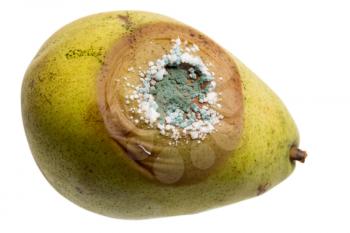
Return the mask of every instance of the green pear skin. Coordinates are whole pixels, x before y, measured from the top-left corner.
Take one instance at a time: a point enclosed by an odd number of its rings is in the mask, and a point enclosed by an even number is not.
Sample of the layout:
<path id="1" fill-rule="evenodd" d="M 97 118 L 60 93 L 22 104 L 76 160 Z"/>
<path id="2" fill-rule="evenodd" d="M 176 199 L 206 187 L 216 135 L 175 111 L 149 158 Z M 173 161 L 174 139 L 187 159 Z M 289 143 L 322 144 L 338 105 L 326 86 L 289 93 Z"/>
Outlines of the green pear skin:
<path id="1" fill-rule="evenodd" d="M 25 130 L 31 151 L 38 166 L 51 185 L 65 197 L 83 208 L 108 216 L 117 218 L 138 219 L 178 215 L 194 213 L 236 202 L 259 195 L 282 181 L 294 170 L 295 162 L 290 159 L 291 146 L 298 146 L 299 140 L 297 128 L 286 107 L 268 86 L 238 60 L 233 57 L 237 65 L 242 84 L 244 112 L 244 124 L 242 137 L 237 147 L 222 167 L 202 181 L 187 185 L 168 185 L 150 180 L 131 166 L 127 157 L 121 155 L 125 152 L 113 142 L 105 128 L 97 102 L 96 80 L 103 64 L 105 56 L 116 41 L 130 32 L 130 27 L 136 28 L 146 24 L 161 22 L 181 23 L 167 17 L 151 13 L 130 11 L 121 11 L 93 15 L 78 20 L 64 27 L 53 35 L 42 47 L 34 58 L 25 75 L 22 86 L 22 115 Z M 126 14 L 129 21 L 123 20 Z"/>

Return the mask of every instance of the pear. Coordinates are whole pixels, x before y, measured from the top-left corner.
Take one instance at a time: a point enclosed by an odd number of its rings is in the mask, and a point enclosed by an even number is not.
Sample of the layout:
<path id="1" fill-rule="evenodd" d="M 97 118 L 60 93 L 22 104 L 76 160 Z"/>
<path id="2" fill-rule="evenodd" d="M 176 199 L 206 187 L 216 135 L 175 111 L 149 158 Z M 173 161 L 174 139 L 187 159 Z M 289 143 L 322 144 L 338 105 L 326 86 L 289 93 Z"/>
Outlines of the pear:
<path id="1" fill-rule="evenodd" d="M 32 61 L 25 75 L 22 86 L 22 114 L 25 131 L 34 159 L 47 180 L 62 195 L 83 208 L 111 217 L 131 219 L 141 219 L 194 213 L 229 204 L 262 194 L 282 181 L 293 171 L 296 161 L 304 162 L 307 153 L 298 149 L 299 139 L 298 130 L 286 107 L 270 88 L 236 58 L 204 34 L 182 23 L 168 17 L 152 13 L 132 11 L 120 11 L 93 15 L 74 21 L 58 31 L 46 41 Z M 167 53 L 176 39 L 181 39 L 182 43 L 193 46 L 187 50 L 199 48 L 196 52 L 215 78 L 216 89 L 221 106 L 214 106 L 213 111 L 221 118 L 215 129 L 199 138 L 194 130 L 190 136 L 178 138 L 160 132 L 159 127 L 151 127 L 148 121 L 137 122 L 137 101 L 129 102 L 130 88 L 141 84 L 143 72 L 150 67 L 149 61 L 156 61 Z M 171 74 L 180 75 L 179 69 Z"/>

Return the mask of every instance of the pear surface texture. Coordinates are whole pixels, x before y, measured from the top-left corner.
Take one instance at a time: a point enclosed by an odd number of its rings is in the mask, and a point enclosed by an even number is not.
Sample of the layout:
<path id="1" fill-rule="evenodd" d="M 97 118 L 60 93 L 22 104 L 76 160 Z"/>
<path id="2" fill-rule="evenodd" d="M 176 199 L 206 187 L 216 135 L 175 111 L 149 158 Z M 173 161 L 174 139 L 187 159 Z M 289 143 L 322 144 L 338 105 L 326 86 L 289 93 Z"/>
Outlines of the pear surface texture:
<path id="1" fill-rule="evenodd" d="M 260 195 L 282 181 L 292 173 L 296 161 L 304 162 L 307 153 L 298 149 L 299 137 L 297 127 L 285 106 L 271 89 L 233 55 L 202 33 L 178 21 L 158 14 L 134 11 L 120 11 L 92 15 L 70 23 L 51 36 L 40 49 L 27 69 L 22 86 L 22 114 L 25 131 L 35 161 L 49 183 L 63 196 L 82 207 L 100 214 L 116 218 L 139 219 L 189 214 L 211 209 Z"/>

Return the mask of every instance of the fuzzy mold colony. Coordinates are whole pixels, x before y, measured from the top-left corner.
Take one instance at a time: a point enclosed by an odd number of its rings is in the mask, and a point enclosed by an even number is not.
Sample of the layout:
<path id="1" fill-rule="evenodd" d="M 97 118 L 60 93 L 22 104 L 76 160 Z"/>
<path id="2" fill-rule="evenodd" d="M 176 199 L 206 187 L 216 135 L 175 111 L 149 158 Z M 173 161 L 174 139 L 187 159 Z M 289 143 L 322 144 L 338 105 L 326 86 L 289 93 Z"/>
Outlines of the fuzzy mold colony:
<path id="1" fill-rule="evenodd" d="M 196 44 L 189 45 L 186 40 L 183 47 L 180 37 L 173 41 L 173 46 L 169 53 L 154 61 L 148 62 L 148 69 L 144 72 L 139 73 L 141 85 L 134 88 L 134 90 L 131 95 L 126 96 L 126 103 L 130 103 L 130 101 L 136 101 L 138 118 L 133 121 L 136 123 L 143 122 L 154 128 L 158 128 L 161 134 L 168 136 L 176 142 L 181 138 L 203 140 L 207 135 L 215 130 L 215 126 L 224 117 L 214 110 L 222 106 L 218 103 L 218 95 L 215 91 L 216 84 L 214 73 L 209 71 L 208 66 L 204 64 L 201 58 L 194 53 L 200 51 Z M 129 72 L 135 71 L 133 67 L 130 67 Z"/>

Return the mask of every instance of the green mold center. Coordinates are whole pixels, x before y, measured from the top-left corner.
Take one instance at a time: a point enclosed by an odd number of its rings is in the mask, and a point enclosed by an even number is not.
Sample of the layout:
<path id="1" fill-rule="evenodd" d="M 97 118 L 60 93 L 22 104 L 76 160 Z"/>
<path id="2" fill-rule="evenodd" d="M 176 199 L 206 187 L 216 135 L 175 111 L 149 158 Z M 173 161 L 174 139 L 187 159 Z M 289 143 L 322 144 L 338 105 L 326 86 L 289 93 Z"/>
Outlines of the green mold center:
<path id="1" fill-rule="evenodd" d="M 203 80 L 201 76 L 201 72 L 197 70 L 193 67 L 187 64 L 181 64 L 177 66 L 167 66 L 166 68 L 167 74 L 164 75 L 162 80 L 156 82 L 155 85 L 150 88 L 150 92 L 153 96 L 158 106 L 157 110 L 160 114 L 160 121 L 164 122 L 165 116 L 176 111 L 178 109 L 187 114 L 187 119 L 191 119 L 193 122 L 196 117 L 195 113 L 200 114 L 204 119 L 205 117 L 203 113 L 202 115 L 198 103 L 199 101 L 204 99 L 209 90 L 207 86 L 208 81 Z M 181 125 L 183 118 L 179 118 L 177 123 Z M 188 125 L 186 123 L 183 127 Z M 190 76 L 194 74 L 196 76 Z"/>
<path id="2" fill-rule="evenodd" d="M 217 104 L 218 96 L 215 91 L 216 83 L 214 80 L 214 73 L 209 70 L 200 57 L 190 53 L 199 51 L 198 46 L 194 45 L 189 48 L 187 44 L 184 49 L 181 46 L 181 39 L 174 40 L 174 44 L 169 54 L 165 54 L 160 58 L 155 61 L 149 61 L 148 65 L 149 67 L 144 73 L 140 71 L 140 77 L 141 85 L 134 90 L 131 95 L 126 96 L 126 105 L 133 101 L 137 101 L 137 109 L 131 108 L 130 111 L 135 112 L 140 115 L 139 119 L 131 118 L 137 125 L 141 120 L 151 127 L 158 128 L 161 134 L 169 136 L 176 141 L 183 137 L 188 137 L 203 140 L 205 136 L 215 130 L 215 125 L 224 117 L 211 107 L 222 105 Z"/>

